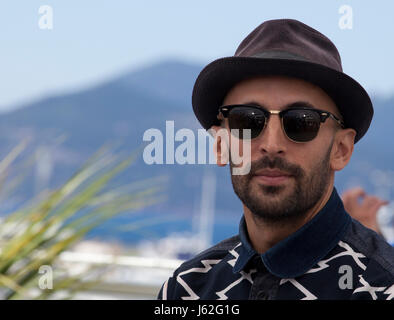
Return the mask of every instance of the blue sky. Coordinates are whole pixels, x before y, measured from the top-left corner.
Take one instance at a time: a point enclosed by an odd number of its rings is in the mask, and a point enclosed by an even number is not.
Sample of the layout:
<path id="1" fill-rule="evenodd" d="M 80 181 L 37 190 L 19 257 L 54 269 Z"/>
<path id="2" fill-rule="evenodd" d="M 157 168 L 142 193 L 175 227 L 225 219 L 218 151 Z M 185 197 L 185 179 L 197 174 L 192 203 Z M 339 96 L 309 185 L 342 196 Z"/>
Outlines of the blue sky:
<path id="1" fill-rule="evenodd" d="M 327 0 L 322 1 L 304 0 L 249 1 L 219 0 L 213 1 L 159 0 L 135 1 L 83 0 L 8 0 L 0 2 L 0 37 L 1 41 L 0 60 L 0 112 L 41 97 L 88 87 L 124 72 L 168 58 L 176 58 L 204 65 L 217 58 L 232 55 L 243 38 L 264 20 L 278 18 L 293 18 L 301 20 L 325 34 L 335 43 L 341 54 L 344 70 L 358 81 L 372 94 L 378 93 L 386 95 L 394 91 L 394 65 L 392 61 L 394 54 L 394 42 L 392 38 L 394 27 L 393 15 L 394 1 L 349 1 Z M 38 11 L 41 5 L 50 5 L 53 10 L 53 30 L 41 30 L 37 24 L 41 16 Z M 353 29 L 341 29 L 338 23 L 341 16 L 338 9 L 343 5 L 350 5 L 353 13 Z"/>

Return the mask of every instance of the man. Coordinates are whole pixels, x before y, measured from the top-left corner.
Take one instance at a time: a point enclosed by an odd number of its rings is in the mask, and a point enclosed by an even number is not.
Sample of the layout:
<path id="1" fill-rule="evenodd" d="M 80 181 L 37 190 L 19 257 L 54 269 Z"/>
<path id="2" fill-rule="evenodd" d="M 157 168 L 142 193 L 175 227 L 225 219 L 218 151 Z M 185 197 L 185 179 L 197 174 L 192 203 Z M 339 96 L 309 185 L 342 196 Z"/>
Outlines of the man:
<path id="1" fill-rule="evenodd" d="M 241 175 L 231 174 L 234 191 L 243 203 L 244 214 L 239 225 L 239 235 L 223 241 L 181 265 L 163 285 L 158 299 L 394 299 L 394 250 L 377 234 L 351 218 L 345 210 L 334 186 L 334 173 L 344 168 L 350 160 L 354 146 L 368 130 L 373 114 L 372 104 L 367 93 L 356 81 L 343 73 L 339 54 L 333 43 L 319 32 L 296 20 L 284 19 L 264 22 L 243 40 L 233 57 L 218 59 L 203 69 L 195 83 L 192 100 L 194 112 L 204 128 L 211 130 L 215 137 L 215 149 L 218 165 L 224 166 L 228 161 L 231 169 L 238 166 L 231 160 L 231 146 L 238 144 L 241 156 L 243 139 L 250 141 L 250 160 L 250 171 Z M 229 131 L 229 141 L 223 141 L 221 130 Z"/>

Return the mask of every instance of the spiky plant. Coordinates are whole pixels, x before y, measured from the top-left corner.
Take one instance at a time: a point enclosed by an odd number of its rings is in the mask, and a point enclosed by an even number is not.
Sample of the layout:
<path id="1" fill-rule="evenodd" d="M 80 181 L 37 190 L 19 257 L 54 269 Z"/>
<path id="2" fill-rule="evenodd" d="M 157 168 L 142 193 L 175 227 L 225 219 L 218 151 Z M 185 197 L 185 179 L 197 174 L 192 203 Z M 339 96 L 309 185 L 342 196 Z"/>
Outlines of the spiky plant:
<path id="1" fill-rule="evenodd" d="M 112 217 L 123 212 L 129 212 L 158 202 L 165 198 L 159 193 L 162 189 L 162 179 L 152 179 L 117 188 L 109 188 L 109 182 L 131 164 L 137 153 L 122 159 L 103 148 L 94 155 L 67 181 L 55 190 L 39 195 L 28 204 L 17 210 L 6 215 L 0 223 L 0 293 L 2 299 L 35 299 L 70 298 L 75 293 L 100 281 L 99 277 L 87 280 L 86 274 L 92 275 L 92 269 L 77 275 L 71 275 L 59 265 L 59 255 L 79 241 L 91 230 Z M 11 166 L 13 161 L 23 148 L 20 144 L 0 162 L 0 177 Z M 40 288 L 40 279 L 43 266 L 49 266 L 53 271 L 53 282 L 50 287 Z"/>

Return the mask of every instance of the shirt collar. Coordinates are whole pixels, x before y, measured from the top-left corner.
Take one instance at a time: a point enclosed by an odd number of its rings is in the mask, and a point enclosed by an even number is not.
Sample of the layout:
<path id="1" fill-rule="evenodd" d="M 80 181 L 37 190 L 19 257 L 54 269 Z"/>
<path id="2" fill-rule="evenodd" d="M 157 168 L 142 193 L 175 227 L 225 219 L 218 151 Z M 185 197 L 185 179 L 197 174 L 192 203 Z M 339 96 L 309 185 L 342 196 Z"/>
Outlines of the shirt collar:
<path id="1" fill-rule="evenodd" d="M 293 278 L 302 275 L 312 267 L 332 250 L 341 238 L 352 219 L 344 209 L 343 204 L 335 188 L 333 188 L 332 194 L 323 208 L 308 222 L 294 233 L 278 243 L 261 255 L 262 260 L 266 268 L 273 274 L 281 278 Z M 240 272 L 254 255 L 257 255 L 250 242 L 247 231 L 245 219 L 246 218 L 242 217 L 239 229 L 239 234 L 242 245 L 239 250 L 239 256 L 234 266 L 233 270 L 235 273 Z"/>

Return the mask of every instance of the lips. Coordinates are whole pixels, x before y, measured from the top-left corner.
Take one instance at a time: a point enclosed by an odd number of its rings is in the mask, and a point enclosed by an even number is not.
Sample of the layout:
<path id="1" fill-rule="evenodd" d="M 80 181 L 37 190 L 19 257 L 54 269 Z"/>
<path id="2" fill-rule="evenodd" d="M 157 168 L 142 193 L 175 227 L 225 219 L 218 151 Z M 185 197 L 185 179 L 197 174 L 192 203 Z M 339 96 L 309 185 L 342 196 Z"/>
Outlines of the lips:
<path id="1" fill-rule="evenodd" d="M 258 180 L 260 183 L 272 185 L 276 185 L 281 184 L 286 182 L 292 177 L 290 174 L 283 172 L 279 170 L 273 170 L 265 169 L 255 173 L 254 178 Z"/>

